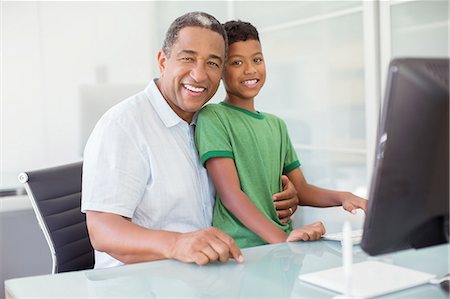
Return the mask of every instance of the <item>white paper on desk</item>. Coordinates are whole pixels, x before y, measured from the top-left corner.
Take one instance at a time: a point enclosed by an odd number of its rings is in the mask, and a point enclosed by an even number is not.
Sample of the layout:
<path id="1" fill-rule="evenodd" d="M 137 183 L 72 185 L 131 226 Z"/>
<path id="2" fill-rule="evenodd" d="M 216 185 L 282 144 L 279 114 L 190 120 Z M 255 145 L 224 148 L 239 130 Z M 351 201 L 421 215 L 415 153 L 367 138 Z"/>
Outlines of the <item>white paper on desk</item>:
<path id="1" fill-rule="evenodd" d="M 352 265 L 352 296 L 359 298 L 369 298 L 405 289 L 427 283 L 431 279 L 435 277 L 435 275 L 380 262 L 376 261 L 367 261 L 358 263 Z M 298 279 L 333 291 L 340 293 L 345 293 L 345 275 L 342 267 L 330 269 L 312 273 L 300 275 Z"/>

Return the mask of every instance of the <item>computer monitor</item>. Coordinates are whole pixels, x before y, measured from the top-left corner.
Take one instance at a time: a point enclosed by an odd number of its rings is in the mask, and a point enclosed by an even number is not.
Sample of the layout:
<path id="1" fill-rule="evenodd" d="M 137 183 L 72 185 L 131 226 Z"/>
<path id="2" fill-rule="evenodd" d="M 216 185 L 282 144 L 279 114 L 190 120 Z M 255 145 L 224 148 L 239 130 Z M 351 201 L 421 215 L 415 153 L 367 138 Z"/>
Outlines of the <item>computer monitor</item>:
<path id="1" fill-rule="evenodd" d="M 383 107 L 378 129 L 378 139 L 374 169 L 369 192 L 368 212 L 365 219 L 363 236 L 360 246 L 367 254 L 376 255 L 397 251 L 409 248 L 420 248 L 449 242 L 449 70 L 449 59 L 394 59 L 390 64 Z"/>

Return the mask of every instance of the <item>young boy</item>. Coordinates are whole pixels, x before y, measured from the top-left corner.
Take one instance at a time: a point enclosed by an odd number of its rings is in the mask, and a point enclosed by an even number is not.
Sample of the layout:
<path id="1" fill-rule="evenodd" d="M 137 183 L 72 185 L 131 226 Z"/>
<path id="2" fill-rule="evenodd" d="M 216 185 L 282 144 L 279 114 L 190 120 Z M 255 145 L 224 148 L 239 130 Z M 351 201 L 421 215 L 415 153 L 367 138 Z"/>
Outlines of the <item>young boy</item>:
<path id="1" fill-rule="evenodd" d="M 291 222 L 282 223 L 277 216 L 271 195 L 281 190 L 280 176 L 285 173 L 297 189 L 299 201 L 299 205 L 325 207 L 342 205 L 346 210 L 354 213 L 357 208 L 366 209 L 366 200 L 347 192 L 340 192 L 322 189 L 308 184 L 303 176 L 296 153 L 290 141 L 285 123 L 274 115 L 255 111 L 254 99 L 264 84 L 266 76 L 265 65 L 258 33 L 255 27 L 248 23 L 240 21 L 231 21 L 223 24 L 228 36 L 229 51 L 222 78 L 227 94 L 225 100 L 219 104 L 209 104 L 201 110 L 197 121 L 195 137 L 202 163 L 206 166 L 216 188 L 216 200 L 213 217 L 213 224 L 234 238 L 241 248 L 271 243 L 300 240 L 318 240 L 325 231 L 322 223 L 318 222 L 293 230 Z"/>

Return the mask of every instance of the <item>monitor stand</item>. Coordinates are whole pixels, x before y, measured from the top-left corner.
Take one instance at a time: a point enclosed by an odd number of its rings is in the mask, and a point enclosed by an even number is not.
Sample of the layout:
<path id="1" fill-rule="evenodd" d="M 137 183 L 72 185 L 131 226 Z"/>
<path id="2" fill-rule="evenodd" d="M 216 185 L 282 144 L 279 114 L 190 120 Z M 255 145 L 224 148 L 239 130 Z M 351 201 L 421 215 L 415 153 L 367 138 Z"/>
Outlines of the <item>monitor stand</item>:
<path id="1" fill-rule="evenodd" d="M 430 283 L 433 284 L 440 285 L 443 290 L 447 293 L 449 293 L 449 292 L 450 274 L 448 274 L 443 277 L 439 278 L 434 278 L 430 280 Z"/>
<path id="2" fill-rule="evenodd" d="M 359 263 L 352 263 L 353 248 L 351 241 L 351 229 L 349 223 L 344 223 L 343 232 L 343 248 L 342 252 L 343 256 L 343 266 L 313 273 L 305 274 L 299 276 L 299 280 L 309 283 L 340 293 L 336 298 L 369 298 L 397 291 L 428 283 L 435 277 L 435 275 L 402 267 L 373 260 L 370 260 Z"/>

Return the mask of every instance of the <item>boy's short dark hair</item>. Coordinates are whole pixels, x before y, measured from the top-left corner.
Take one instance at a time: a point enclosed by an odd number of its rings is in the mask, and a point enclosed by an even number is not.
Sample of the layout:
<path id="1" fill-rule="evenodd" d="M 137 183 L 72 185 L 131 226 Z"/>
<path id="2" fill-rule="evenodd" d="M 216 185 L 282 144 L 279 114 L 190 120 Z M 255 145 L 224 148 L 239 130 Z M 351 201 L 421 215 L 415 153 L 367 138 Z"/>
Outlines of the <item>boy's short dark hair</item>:
<path id="1" fill-rule="evenodd" d="M 205 28 L 218 33 L 223 37 L 225 44 L 225 53 L 228 53 L 228 48 L 227 35 L 222 25 L 216 18 L 211 15 L 204 12 L 200 12 L 190 12 L 183 15 L 174 20 L 170 26 L 166 34 L 163 44 L 162 49 L 165 54 L 170 57 L 171 52 L 173 44 L 176 42 L 180 30 L 186 27 L 196 27 Z"/>
<path id="2" fill-rule="evenodd" d="M 238 20 L 237 21 L 229 21 L 223 24 L 225 30 L 228 38 L 228 45 L 241 41 L 254 40 L 260 41 L 259 39 L 259 35 L 257 30 L 251 23 Z"/>

